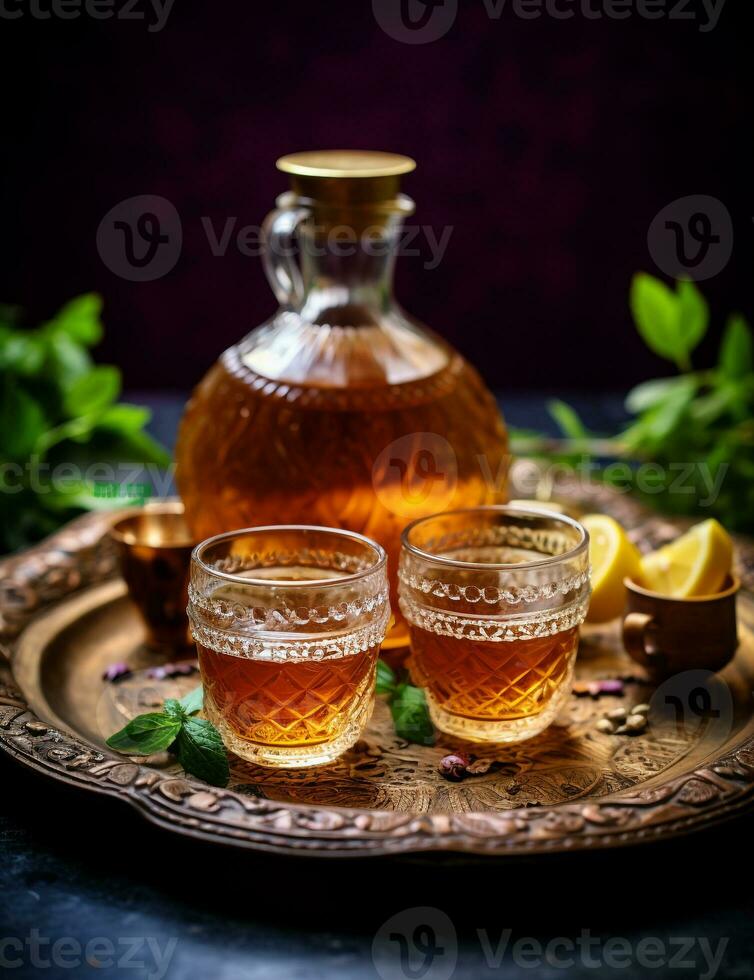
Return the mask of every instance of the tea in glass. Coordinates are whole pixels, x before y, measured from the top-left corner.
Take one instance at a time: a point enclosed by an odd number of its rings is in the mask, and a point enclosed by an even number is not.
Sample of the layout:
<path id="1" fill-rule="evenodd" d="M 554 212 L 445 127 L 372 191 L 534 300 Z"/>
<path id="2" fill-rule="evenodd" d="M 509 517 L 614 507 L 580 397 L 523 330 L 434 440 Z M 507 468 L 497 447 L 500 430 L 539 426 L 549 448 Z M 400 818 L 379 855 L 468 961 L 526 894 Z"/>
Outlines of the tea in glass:
<path id="1" fill-rule="evenodd" d="M 261 765 L 291 768 L 329 763 L 357 741 L 373 710 L 376 660 L 389 623 L 390 612 L 385 553 L 380 546 L 357 534 L 316 527 L 291 526 L 255 528 L 211 538 L 196 549 L 192 562 L 189 611 L 204 687 L 204 711 L 220 732 L 227 747 L 240 756 Z"/>
<path id="2" fill-rule="evenodd" d="M 553 721 L 570 693 L 578 644 L 578 628 L 585 618 L 590 594 L 587 533 L 576 521 L 557 515 L 498 506 L 445 513 L 411 523 L 404 532 L 399 573 L 400 604 L 411 634 L 411 671 L 414 682 L 425 688 L 432 721 L 441 731 L 471 740 L 513 742 L 537 735 Z"/>

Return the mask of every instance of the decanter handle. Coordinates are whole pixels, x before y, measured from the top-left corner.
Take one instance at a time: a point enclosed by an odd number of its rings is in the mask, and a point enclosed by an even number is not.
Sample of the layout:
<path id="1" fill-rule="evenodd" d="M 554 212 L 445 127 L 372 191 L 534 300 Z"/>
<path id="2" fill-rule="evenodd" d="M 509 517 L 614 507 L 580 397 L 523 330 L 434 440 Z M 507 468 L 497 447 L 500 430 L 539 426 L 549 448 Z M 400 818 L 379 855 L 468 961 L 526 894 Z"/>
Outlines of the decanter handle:
<path id="1" fill-rule="evenodd" d="M 296 306 L 303 302 L 304 290 L 303 276 L 291 250 L 293 237 L 298 226 L 310 213 L 305 207 L 275 209 L 269 214 L 262 225 L 263 265 L 268 281 L 276 297 L 282 306 Z"/>

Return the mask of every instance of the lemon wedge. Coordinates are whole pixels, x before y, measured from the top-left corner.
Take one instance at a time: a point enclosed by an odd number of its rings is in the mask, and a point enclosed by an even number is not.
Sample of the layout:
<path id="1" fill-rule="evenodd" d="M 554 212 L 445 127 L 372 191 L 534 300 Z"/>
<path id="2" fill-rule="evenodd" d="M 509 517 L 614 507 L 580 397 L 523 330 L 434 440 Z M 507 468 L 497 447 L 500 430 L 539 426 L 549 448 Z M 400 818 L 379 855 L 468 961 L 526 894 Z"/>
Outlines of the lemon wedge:
<path id="1" fill-rule="evenodd" d="M 641 582 L 650 590 L 674 597 L 680 598 L 714 594 L 720 590 L 731 571 L 733 552 L 732 540 L 716 519 L 710 519 L 691 528 L 688 532 L 669 544 L 643 557 L 641 561 Z"/>
<path id="2" fill-rule="evenodd" d="M 622 526 L 614 519 L 605 515 L 593 514 L 583 518 L 582 523 L 590 534 L 590 560 L 592 568 L 592 593 L 587 621 L 599 623 L 618 617 L 623 613 L 625 605 L 625 589 L 622 582 L 625 577 L 640 578 L 641 556 L 635 545 L 631 542 Z"/>

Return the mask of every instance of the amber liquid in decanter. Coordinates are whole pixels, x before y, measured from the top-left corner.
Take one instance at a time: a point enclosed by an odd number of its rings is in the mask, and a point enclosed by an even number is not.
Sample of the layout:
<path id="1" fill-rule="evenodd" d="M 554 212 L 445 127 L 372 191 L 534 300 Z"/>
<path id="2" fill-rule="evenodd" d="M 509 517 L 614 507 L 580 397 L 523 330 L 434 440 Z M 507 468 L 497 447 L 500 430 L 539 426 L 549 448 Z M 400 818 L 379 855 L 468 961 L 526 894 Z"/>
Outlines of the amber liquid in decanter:
<path id="1" fill-rule="evenodd" d="M 398 175 L 414 167 L 410 160 L 386 154 L 338 154 L 338 175 L 329 154 L 302 154 L 282 160 L 279 167 L 294 175 L 293 193 L 282 197 L 266 224 L 266 269 L 281 306 L 273 318 L 224 353 L 196 389 L 183 417 L 177 449 L 177 481 L 192 532 L 199 539 L 235 528 L 285 523 L 332 526 L 362 533 L 380 542 L 388 553 L 393 609 L 397 611 L 396 585 L 401 530 L 411 519 L 444 510 L 502 501 L 506 498 L 507 437 L 498 408 L 476 371 L 444 341 L 408 317 L 392 299 L 392 273 L 403 216 L 412 211 L 410 199 L 398 193 Z M 384 646 L 403 646 L 407 634 L 400 618 Z M 289 257 L 291 236 L 298 240 L 298 263 Z"/>

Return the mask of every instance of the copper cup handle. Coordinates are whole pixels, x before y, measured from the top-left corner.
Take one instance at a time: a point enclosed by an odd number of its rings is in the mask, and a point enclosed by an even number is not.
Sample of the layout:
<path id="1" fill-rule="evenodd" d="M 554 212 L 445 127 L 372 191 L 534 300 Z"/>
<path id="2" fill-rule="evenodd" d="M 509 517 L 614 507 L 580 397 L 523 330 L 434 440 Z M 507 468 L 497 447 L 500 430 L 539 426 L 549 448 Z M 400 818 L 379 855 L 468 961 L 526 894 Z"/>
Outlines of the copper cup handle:
<path id="1" fill-rule="evenodd" d="M 654 622 L 654 617 L 644 613 L 636 612 L 628 612 L 623 621 L 623 640 L 626 650 L 632 658 L 643 664 L 645 664 L 655 656 L 657 652 L 647 648 L 646 639 L 647 628 Z"/>

